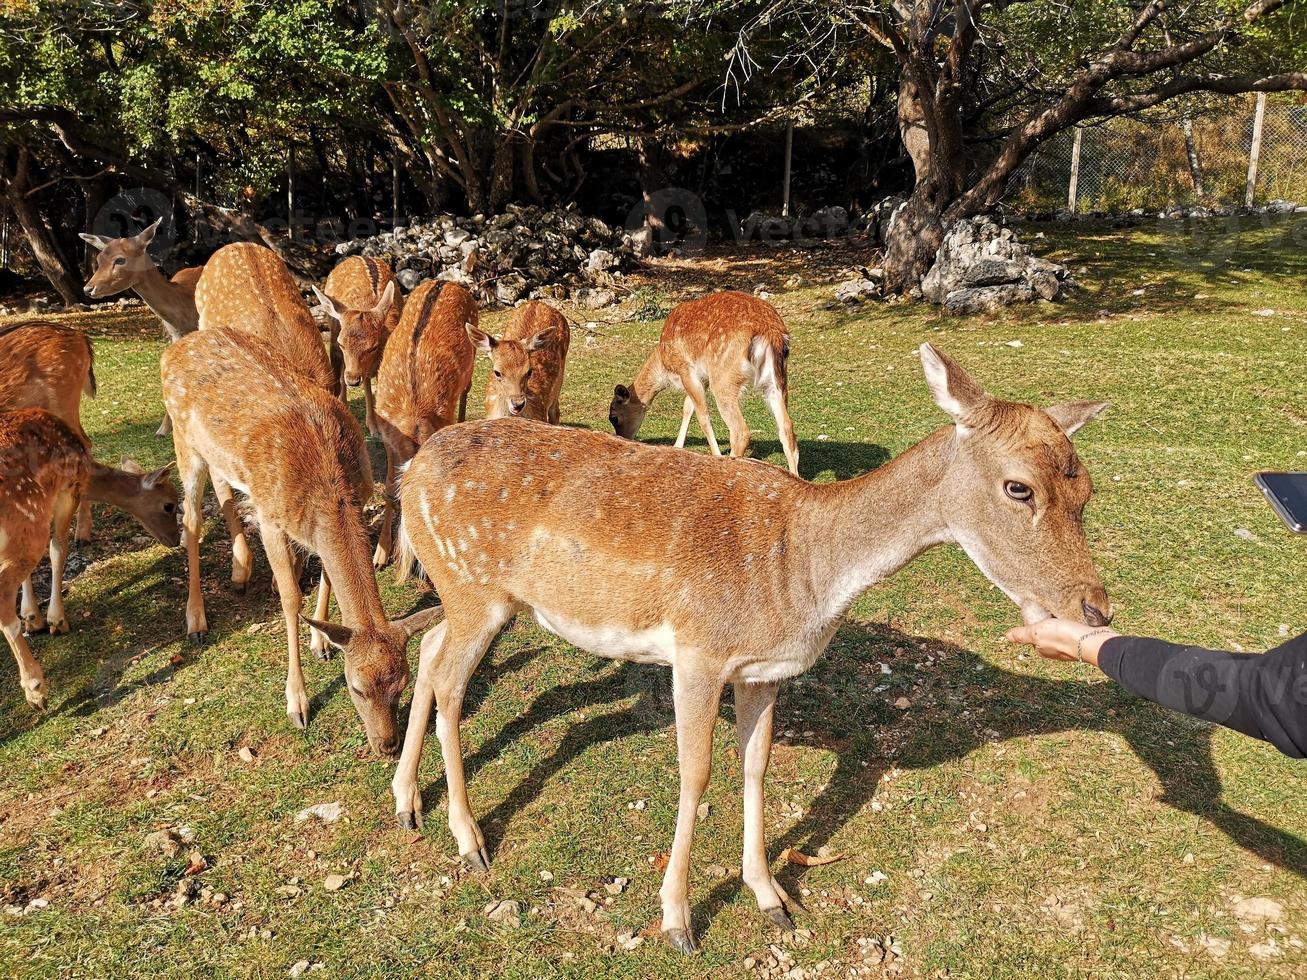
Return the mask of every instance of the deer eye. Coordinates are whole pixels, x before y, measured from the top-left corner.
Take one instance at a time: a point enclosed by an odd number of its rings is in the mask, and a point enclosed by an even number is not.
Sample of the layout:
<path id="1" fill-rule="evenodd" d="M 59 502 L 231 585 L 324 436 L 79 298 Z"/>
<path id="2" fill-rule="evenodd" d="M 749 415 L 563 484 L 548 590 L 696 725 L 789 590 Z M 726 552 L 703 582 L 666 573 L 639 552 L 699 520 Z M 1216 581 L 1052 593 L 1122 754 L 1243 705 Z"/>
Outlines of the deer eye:
<path id="1" fill-rule="evenodd" d="M 120 256 L 114 259 L 113 265 L 116 267 L 124 265 L 126 261 L 125 257 Z"/>
<path id="2" fill-rule="evenodd" d="M 1032 499 L 1033 495 L 1033 490 L 1026 484 L 1016 481 L 1005 481 L 1004 486 L 1004 490 L 1007 496 L 1012 499 L 1019 502 L 1026 502 Z"/>
<path id="3" fill-rule="evenodd" d="M 493 373 L 495 378 L 502 379 L 502 373 L 498 370 L 494 370 Z"/>
<path id="4" fill-rule="evenodd" d="M 170 514 L 174 513 L 176 510 L 176 506 L 173 502 L 168 502 L 164 504 L 163 509 L 165 513 Z"/>

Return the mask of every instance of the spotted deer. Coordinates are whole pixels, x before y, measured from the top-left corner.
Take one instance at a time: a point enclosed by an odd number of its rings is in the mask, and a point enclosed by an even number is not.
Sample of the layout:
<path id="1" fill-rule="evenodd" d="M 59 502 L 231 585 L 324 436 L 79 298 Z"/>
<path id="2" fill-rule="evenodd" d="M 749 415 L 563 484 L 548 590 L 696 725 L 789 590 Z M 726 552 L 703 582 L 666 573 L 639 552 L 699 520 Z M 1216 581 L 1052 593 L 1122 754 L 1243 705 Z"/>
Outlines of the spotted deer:
<path id="1" fill-rule="evenodd" d="M 234 243 L 223 247 L 208 260 L 196 291 L 201 331 L 217 328 L 235 329 L 259 338 L 276 350 L 295 375 L 331 394 L 342 395 L 317 326 L 292 275 L 280 257 L 266 247 L 250 243 Z M 244 527 L 238 515 L 231 487 L 221 475 L 214 474 L 211 481 L 226 525 L 233 540 L 231 582 L 238 595 L 245 592 L 252 571 L 252 557 Z M 320 580 L 314 618 L 321 620 L 328 616 L 331 586 L 325 570 Z M 315 630 L 312 635 L 312 648 L 321 657 L 327 657 L 330 648 L 325 635 Z"/>
<path id="2" fill-rule="evenodd" d="M 668 388 L 684 391 L 683 416 L 675 447 L 683 448 L 692 416 L 696 416 L 713 455 L 721 456 L 704 391 L 710 389 L 729 431 L 731 456 L 745 456 L 751 436 L 739 403 L 743 391 L 750 386 L 762 395 L 775 419 L 790 473 L 798 475 L 799 452 L 788 410 L 788 360 L 791 342 L 786 326 L 774 307 L 761 299 L 736 291 L 724 291 L 678 305 L 669 314 L 659 341 L 630 386 L 616 384 L 608 415 L 617 435 L 634 440 L 653 399 Z"/>
<path id="3" fill-rule="evenodd" d="M 485 395 L 485 414 L 488 419 L 516 416 L 556 424 L 560 421 L 559 398 L 564 377 L 566 357 L 570 343 L 570 328 L 562 313 L 545 303 L 532 301 L 517 308 L 502 336 L 496 338 L 474 327 L 467 331 L 472 344 L 489 357 L 492 364 Z"/>
<path id="4" fill-rule="evenodd" d="M 0 628 L 17 662 L 21 687 L 28 703 L 44 709 L 47 697 L 46 679 L 25 638 L 13 601 L 22 582 L 30 589 L 30 577 L 48 541 L 52 589 L 47 616 L 52 632 L 61 632 L 67 628 L 62 596 L 62 576 L 68 548 L 69 531 L 79 500 L 89 480 L 89 456 L 81 437 L 60 418 L 42 409 L 24 409 L 0 413 Z"/>
<path id="5" fill-rule="evenodd" d="M 51 322 L 25 321 L 0 327 L 0 412 L 29 408 L 45 409 L 63 421 L 90 451 L 91 442 L 80 422 L 81 395 L 96 396 L 92 343 L 84 333 Z M 130 514 L 161 543 L 174 548 L 180 541 L 177 492 L 168 477 L 172 463 L 148 473 L 129 459 L 118 470 L 98 463 L 88 456 L 89 480 L 81 496 L 75 538 L 82 542 L 90 539 L 90 502 L 105 502 Z M 40 611 L 30 578 L 23 582 L 22 617 L 26 631 L 35 632 L 48 627 L 53 634 L 68 629 L 64 619 L 49 620 Z"/>
<path id="6" fill-rule="evenodd" d="M 953 421 L 895 459 L 861 478 L 826 484 L 811 484 L 775 468 L 744 460 L 717 461 L 692 453 L 516 419 L 471 423 L 441 432 L 417 453 L 401 482 L 400 574 L 419 560 L 442 598 L 446 619 L 424 637 L 404 748 L 392 785 L 399 823 L 412 829 L 423 816 L 417 774 L 433 701 L 447 784 L 449 828 L 467 865 L 487 867 L 485 840 L 469 808 L 458 725 L 469 680 L 494 637 L 517 612 L 530 610 L 540 626 L 594 655 L 671 667 L 681 792 L 675 835 L 661 891 L 663 935 L 681 952 L 695 949 L 688 902 L 688 868 L 697 808 L 709 777 L 713 731 L 723 685 L 732 684 L 744 779 L 743 877 L 769 921 L 792 930 L 791 901 L 771 874 L 765 848 L 763 793 L 778 685 L 810 668 L 856 597 L 932 546 L 954 541 L 1030 618 L 1049 613 L 1098 625 L 1108 622 L 1108 600 L 1086 545 L 1081 516 L 1092 494 L 1090 476 L 1067 438 L 1106 406 L 1072 402 L 1043 409 L 994 398 L 948 357 L 923 343 L 920 356 L 934 401 Z"/>
<path id="7" fill-rule="evenodd" d="M 321 290 L 314 286 L 314 293 L 331 322 L 333 357 L 338 351 L 344 383 L 352 387 L 362 385 L 365 402 L 365 421 L 370 432 L 377 433 L 374 404 L 373 381 L 377 374 L 386 342 L 398 324 L 402 308 L 397 283 L 388 264 L 373 257 L 350 256 L 334 267 Z"/>
<path id="8" fill-rule="evenodd" d="M 373 571 L 363 511 L 373 486 L 363 433 L 344 404 L 298 371 L 294 363 L 265 341 L 244 331 L 207 327 L 166 349 L 161 363 L 165 400 L 173 419 L 179 473 L 185 489 L 184 519 L 189 579 L 186 619 L 188 635 L 202 641 L 209 631 L 200 583 L 199 548 L 203 520 L 202 501 L 206 476 L 248 496 L 276 582 L 286 626 L 288 660 L 286 714 L 297 728 L 306 728 L 310 712 L 300 661 L 299 620 L 302 599 L 293 551 L 299 547 L 320 556 L 324 576 L 335 590 L 342 624 L 309 618 L 308 623 L 344 654 L 345 683 L 375 753 L 392 755 L 400 745 L 394 710 L 410 676 L 405 651 L 407 640 L 434 619 L 440 607 L 427 609 L 394 623 L 387 621 Z"/>
<path id="9" fill-rule="evenodd" d="M 400 322 L 385 348 L 377 382 L 376 407 L 378 430 L 386 450 L 385 508 L 374 563 L 379 569 L 389 562 L 393 546 L 394 477 L 433 433 L 465 417 L 467 399 L 473 376 L 475 351 L 466 328 L 476 326 L 478 314 L 472 295 L 460 284 L 429 281 L 419 286 L 406 300 Z"/>
<path id="10" fill-rule="evenodd" d="M 117 238 L 84 233 L 79 236 L 98 251 L 94 271 L 83 287 L 87 295 L 96 299 L 112 296 L 129 289 L 134 291 L 161 320 L 169 343 L 198 328 L 195 293 L 202 266 L 183 268 L 170 279 L 166 279 L 147 251 L 164 219 L 160 218 L 136 235 Z M 165 417 L 157 434 L 163 437 L 170 432 L 170 420 Z"/>

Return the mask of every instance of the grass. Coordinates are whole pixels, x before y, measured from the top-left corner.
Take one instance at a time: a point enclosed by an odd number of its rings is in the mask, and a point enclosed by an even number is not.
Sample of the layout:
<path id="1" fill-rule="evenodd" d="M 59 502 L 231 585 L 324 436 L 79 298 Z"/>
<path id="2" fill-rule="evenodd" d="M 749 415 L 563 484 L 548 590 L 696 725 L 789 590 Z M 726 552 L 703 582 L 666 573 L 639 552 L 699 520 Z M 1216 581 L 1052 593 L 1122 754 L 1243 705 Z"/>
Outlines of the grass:
<path id="1" fill-rule="evenodd" d="M 614 951 L 617 934 L 645 929 L 658 917 L 656 857 L 670 846 L 677 796 L 668 674 L 591 658 L 521 621 L 504 633 L 474 682 L 464 727 L 470 794 L 495 859 L 488 877 L 461 873 L 444 822 L 442 768 L 433 735 L 422 772 L 428 831 L 419 837 L 393 827 L 388 765 L 371 759 L 335 663 L 305 663 L 315 717 L 303 735 L 284 720 L 281 622 L 261 554 L 248 597 L 226 592 L 227 538 L 213 523 L 202 553 L 212 644 L 197 650 L 183 640 L 183 555 L 146 543 L 123 516 L 101 511 L 89 569 L 70 585 L 71 635 L 34 641 L 51 683 L 51 711 L 39 716 L 23 703 L 9 659 L 0 669 L 0 910 L 0 964 L 3 975 L 282 975 L 303 959 L 335 975 L 737 975 L 778 941 L 739 882 L 739 766 L 727 702 L 692 870 L 692 903 L 703 952 L 681 959 L 655 939 Z M 908 976 L 1301 976 L 1307 969 L 1307 805 L 1300 765 L 1251 740 L 1139 703 L 1087 668 L 1040 661 L 1000 641 L 1017 614 L 955 548 L 935 550 L 862 598 L 815 669 L 782 689 L 778 739 L 766 802 L 770 853 L 827 846 L 847 859 L 811 870 L 775 863 L 783 884 L 803 892 L 812 940 L 785 949 L 806 972 L 881 974 L 857 940 L 891 936 L 901 954 L 889 968 Z M 1279 525 L 1250 482 L 1259 468 L 1307 468 L 1306 222 L 1301 217 L 1245 227 L 1163 225 L 1127 233 L 1077 224 L 1037 244 L 1080 270 L 1085 289 L 1072 302 L 961 320 L 906 306 L 824 310 L 844 252 L 718 254 L 656 263 L 624 310 L 649 314 L 700 288 L 766 285 L 793 329 L 792 405 L 808 479 L 845 478 L 879 465 L 940 425 L 912 352 L 925 339 L 954 355 L 999 395 L 1036 401 L 1104 397 L 1114 407 L 1076 440 L 1099 490 L 1087 516 L 1090 540 L 1124 630 L 1259 651 L 1307 627 L 1303 543 Z M 101 396 L 83 410 L 100 457 L 161 465 L 171 447 L 152 435 L 160 416 L 157 325 L 137 310 L 69 318 L 95 335 Z M 615 313 L 592 334 L 576 329 L 563 405 L 565 421 L 603 427 L 613 382 L 630 380 L 661 325 Z M 602 911 L 589 915 L 555 885 L 599 891 L 615 875 L 632 880 Z M 652 410 L 643 437 L 670 442 L 680 417 L 670 396 Z M 756 455 L 784 463 L 763 405 L 752 403 Z M 1281 903 L 1280 922 L 1244 921 L 1232 906 L 1255 895 Z M 192 849 L 206 860 L 190 903 L 171 902 Z M 145 840 L 155 829 L 182 829 L 194 841 L 169 858 Z M 482 910 L 502 898 L 523 903 L 520 929 L 492 923 Z M 339 800 L 340 823 L 294 822 L 302 807 Z M 417 595 L 381 576 L 386 608 L 404 614 Z M 354 876 L 336 893 L 322 888 L 328 873 Z M 785 288 L 797 271 L 812 284 Z"/>

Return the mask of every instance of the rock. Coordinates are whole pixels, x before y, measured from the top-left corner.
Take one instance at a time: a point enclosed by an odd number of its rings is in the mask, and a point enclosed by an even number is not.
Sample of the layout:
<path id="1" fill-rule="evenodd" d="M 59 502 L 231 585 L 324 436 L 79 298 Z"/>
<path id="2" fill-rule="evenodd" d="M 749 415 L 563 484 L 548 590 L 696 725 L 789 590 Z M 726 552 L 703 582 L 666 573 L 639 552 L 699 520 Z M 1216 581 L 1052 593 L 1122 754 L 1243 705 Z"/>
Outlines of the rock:
<path id="1" fill-rule="evenodd" d="M 616 302 L 616 294 L 610 289 L 581 289 L 577 295 L 577 299 L 580 304 L 588 308 L 596 309 L 611 305 Z"/>
<path id="2" fill-rule="evenodd" d="M 427 277 L 417 270 L 412 268 L 401 269 L 396 275 L 396 278 L 402 287 L 407 291 L 411 291 L 423 282 Z"/>
<path id="3" fill-rule="evenodd" d="M 1064 266 L 1031 255 L 1010 228 L 1002 227 L 988 215 L 957 221 L 949 230 L 936 256 L 935 262 L 920 284 L 924 299 L 961 314 L 993 311 L 1002 306 L 1036 299 L 1055 300 L 1063 295 L 1069 276 Z"/>
<path id="4" fill-rule="evenodd" d="M 181 851 L 182 842 L 172 830 L 165 829 L 153 832 L 144 838 L 144 846 L 148 849 L 159 853 L 168 858 L 176 857 Z"/>
<path id="5" fill-rule="evenodd" d="M 585 268 L 589 271 L 605 271 L 617 267 L 620 263 L 618 257 L 606 249 L 595 249 L 588 254 Z"/>
<path id="6" fill-rule="evenodd" d="M 894 707 L 900 710 L 905 710 L 912 707 L 911 701 L 906 697 L 901 696 L 895 700 Z"/>
<path id="7" fill-rule="evenodd" d="M 629 878 L 623 877 L 617 877 L 612 882 L 605 884 L 605 890 L 609 895 L 614 896 L 620 895 L 629 883 Z"/>
<path id="8" fill-rule="evenodd" d="M 338 802 L 316 804 L 301 811 L 295 815 L 295 824 L 301 824 L 311 819 L 317 819 L 324 823 L 329 824 L 337 822 L 343 814 L 343 805 Z"/>
<path id="9" fill-rule="evenodd" d="M 329 892 L 334 892 L 342 890 L 346 885 L 347 881 L 346 877 L 337 873 L 327 875 L 323 882 L 324 889 Z"/>
<path id="10" fill-rule="evenodd" d="M 835 295 L 836 300 L 847 305 L 856 305 L 868 300 L 880 298 L 882 294 L 880 284 L 868 278 L 848 280 L 836 288 Z"/>
<path id="11" fill-rule="evenodd" d="M 1021 283 L 1013 283 L 969 289 L 959 289 L 948 293 L 943 304 L 948 311 L 957 314 L 969 314 L 985 312 L 992 312 L 1005 306 L 1020 302 L 1029 302 L 1036 294 L 1031 286 Z"/>
<path id="12" fill-rule="evenodd" d="M 1235 916 L 1244 921 L 1257 921 L 1280 922 L 1283 917 L 1283 906 L 1272 899 L 1265 897 L 1251 897 L 1241 899 L 1235 903 L 1232 910 Z"/>
<path id="13" fill-rule="evenodd" d="M 239 758 L 246 763 L 251 763 L 255 760 L 255 755 L 252 749 L 247 746 L 242 746 L 238 753 Z"/>
<path id="14" fill-rule="evenodd" d="M 503 901 L 493 901 L 485 906 L 484 913 L 490 921 L 505 925 L 514 928 L 519 928 L 521 924 L 521 907 L 519 902 L 514 900 L 507 900 Z"/>
<path id="15" fill-rule="evenodd" d="M 293 978 L 297 978 L 308 972 L 310 965 L 309 961 L 305 960 L 300 960 L 290 967 L 288 971 L 288 975 Z"/>
<path id="16" fill-rule="evenodd" d="M 444 233 L 443 239 L 446 245 L 456 247 L 460 246 L 473 236 L 471 232 L 465 229 L 454 227 Z"/>

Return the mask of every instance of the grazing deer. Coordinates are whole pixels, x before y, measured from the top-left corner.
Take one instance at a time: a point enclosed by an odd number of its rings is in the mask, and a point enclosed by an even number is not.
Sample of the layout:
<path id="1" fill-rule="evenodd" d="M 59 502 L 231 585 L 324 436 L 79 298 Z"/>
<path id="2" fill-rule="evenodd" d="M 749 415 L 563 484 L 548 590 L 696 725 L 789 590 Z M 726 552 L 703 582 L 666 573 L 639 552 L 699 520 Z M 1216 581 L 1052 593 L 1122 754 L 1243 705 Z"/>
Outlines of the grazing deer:
<path id="1" fill-rule="evenodd" d="M 169 280 L 165 278 L 147 251 L 163 219 L 159 219 L 136 235 L 119 238 L 84 233 L 79 236 L 98 251 L 95 270 L 84 286 L 87 296 L 97 299 L 112 296 L 129 289 L 133 290 L 162 321 L 169 343 L 197 329 L 199 321 L 194 293 L 203 267 L 189 267 L 181 270 Z M 170 432 L 170 421 L 166 416 L 156 435 L 165 436 Z"/>
<path id="2" fill-rule="evenodd" d="M 186 628 L 192 639 L 204 640 L 208 627 L 200 584 L 199 551 L 203 521 L 202 502 L 206 476 L 248 495 L 277 586 L 287 631 L 288 669 L 286 688 L 287 715 L 298 729 L 306 727 L 310 711 L 300 663 L 299 634 L 301 596 L 293 551 L 297 546 L 320 556 L 324 575 L 335 589 L 343 624 L 307 620 L 344 654 L 345 682 L 374 751 L 387 756 L 399 747 L 394 710 L 410 676 L 404 648 L 410 636 L 433 620 L 440 608 L 424 610 L 395 623 L 387 622 L 370 559 L 369 541 L 362 513 L 373 487 L 363 434 L 345 405 L 303 375 L 291 361 L 262 339 L 238 330 L 207 327 L 166 349 L 161 363 L 165 400 L 174 421 L 174 439 L 185 495 L 184 524 L 189 573 Z"/>
<path id="3" fill-rule="evenodd" d="M 96 396 L 92 343 L 82 332 L 47 321 L 25 321 L 0 327 L 0 412 L 26 408 L 42 408 L 62 419 L 89 449 L 91 442 L 80 422 L 81 395 Z M 167 478 L 172 463 L 147 474 L 135 461 L 127 460 L 119 470 L 90 461 L 90 481 L 81 499 L 75 540 L 90 540 L 91 502 L 104 502 L 128 512 L 161 543 L 174 548 L 180 541 L 176 490 Z M 39 630 L 43 624 L 27 583 L 24 590 L 24 618 L 29 631 Z"/>
<path id="4" fill-rule="evenodd" d="M 477 307 L 470 293 L 460 284 L 429 281 L 419 286 L 406 300 L 400 322 L 385 348 L 377 383 L 376 408 L 378 428 L 386 450 L 385 510 L 374 562 L 379 569 L 390 560 L 393 538 L 395 475 L 433 433 L 466 417 L 466 403 L 473 376 L 475 351 L 466 328 L 477 324 Z"/>
<path id="5" fill-rule="evenodd" d="M 1068 437 L 1106 406 L 1077 402 L 1042 409 L 992 398 L 957 364 L 923 343 L 920 356 L 935 402 L 954 420 L 896 459 L 861 478 L 818 486 L 746 460 L 712 461 L 695 454 L 519 420 L 470 423 L 438 434 L 414 457 L 401 483 L 400 575 L 418 559 L 441 596 L 446 619 L 424 638 L 405 745 L 392 785 L 400 825 L 412 828 L 423 813 L 417 773 L 433 700 L 447 783 L 449 826 L 464 860 L 475 869 L 488 864 L 484 839 L 469 808 L 458 727 L 469 678 L 496 635 L 518 611 L 531 610 L 540 626 L 595 655 L 671 667 L 681 785 L 675 836 L 661 892 L 663 934 L 678 950 L 694 950 L 688 902 L 688 868 L 697 808 L 709 777 L 712 737 L 723 684 L 732 684 L 744 777 L 743 877 L 771 922 L 790 930 L 789 901 L 769 870 L 763 832 L 763 790 L 778 683 L 808 670 L 857 596 L 934 545 L 955 541 L 1030 618 L 1046 612 L 1099 625 L 1107 623 L 1108 600 L 1087 548 L 1081 519 L 1092 484 Z"/>
<path id="6" fill-rule="evenodd" d="M 22 582 L 30 583 L 30 576 L 48 541 L 51 566 L 51 594 L 47 616 L 52 633 L 67 630 L 62 598 L 62 579 L 70 525 L 89 478 L 89 460 L 84 442 L 72 428 L 52 413 L 37 408 L 0 413 L 0 627 L 18 664 L 21 688 L 29 704 L 44 709 L 47 689 L 45 678 L 27 643 L 15 609 L 14 599 Z"/>
<path id="7" fill-rule="evenodd" d="M 567 320 L 559 311 L 544 303 L 531 301 L 516 309 L 503 335 L 497 339 L 474 327 L 468 329 L 469 338 L 477 348 L 487 354 L 491 362 L 491 375 L 488 380 L 485 397 L 485 414 L 488 419 L 516 416 L 556 424 L 560 421 L 559 399 L 570 340 L 570 331 Z"/>
<path id="8" fill-rule="evenodd" d="M 725 291 L 677 305 L 668 316 L 658 344 L 638 372 L 632 386 L 616 385 L 608 414 L 618 436 L 634 439 L 654 398 L 669 387 L 685 391 L 682 422 L 675 446 L 683 448 L 692 415 L 696 415 L 713 455 L 721 456 L 705 395 L 705 387 L 710 388 L 729 431 L 731 456 L 744 456 L 751 436 L 739 403 L 744 388 L 751 386 L 763 396 L 776 420 L 789 471 L 797 477 L 799 452 L 788 410 L 787 363 L 791 341 L 783 321 L 773 306 L 751 295 L 735 291 Z"/>
<path id="9" fill-rule="evenodd" d="M 384 348 L 390 335 L 398 324 L 402 308 L 397 291 L 397 283 L 388 264 L 373 257 L 351 256 L 334 267 L 321 290 L 314 286 L 314 293 L 330 320 L 333 358 L 338 351 L 344 383 L 352 387 L 362 385 L 365 399 L 365 421 L 370 432 L 377 433 L 372 382 L 379 369 Z"/>
<path id="10" fill-rule="evenodd" d="M 282 259 L 266 247 L 250 243 L 234 243 L 223 247 L 208 260 L 196 292 L 201 331 L 217 328 L 236 329 L 259 338 L 278 351 L 293 373 L 332 394 L 343 395 L 323 344 L 321 334 L 294 279 Z M 243 595 L 252 572 L 252 557 L 243 525 L 237 513 L 231 486 L 217 473 L 211 479 L 227 527 L 233 539 L 231 580 L 235 591 Z M 321 576 L 315 613 L 317 619 L 326 619 L 330 597 L 330 585 L 325 572 Z M 312 639 L 313 650 L 322 658 L 328 655 L 327 637 L 315 630 Z"/>

